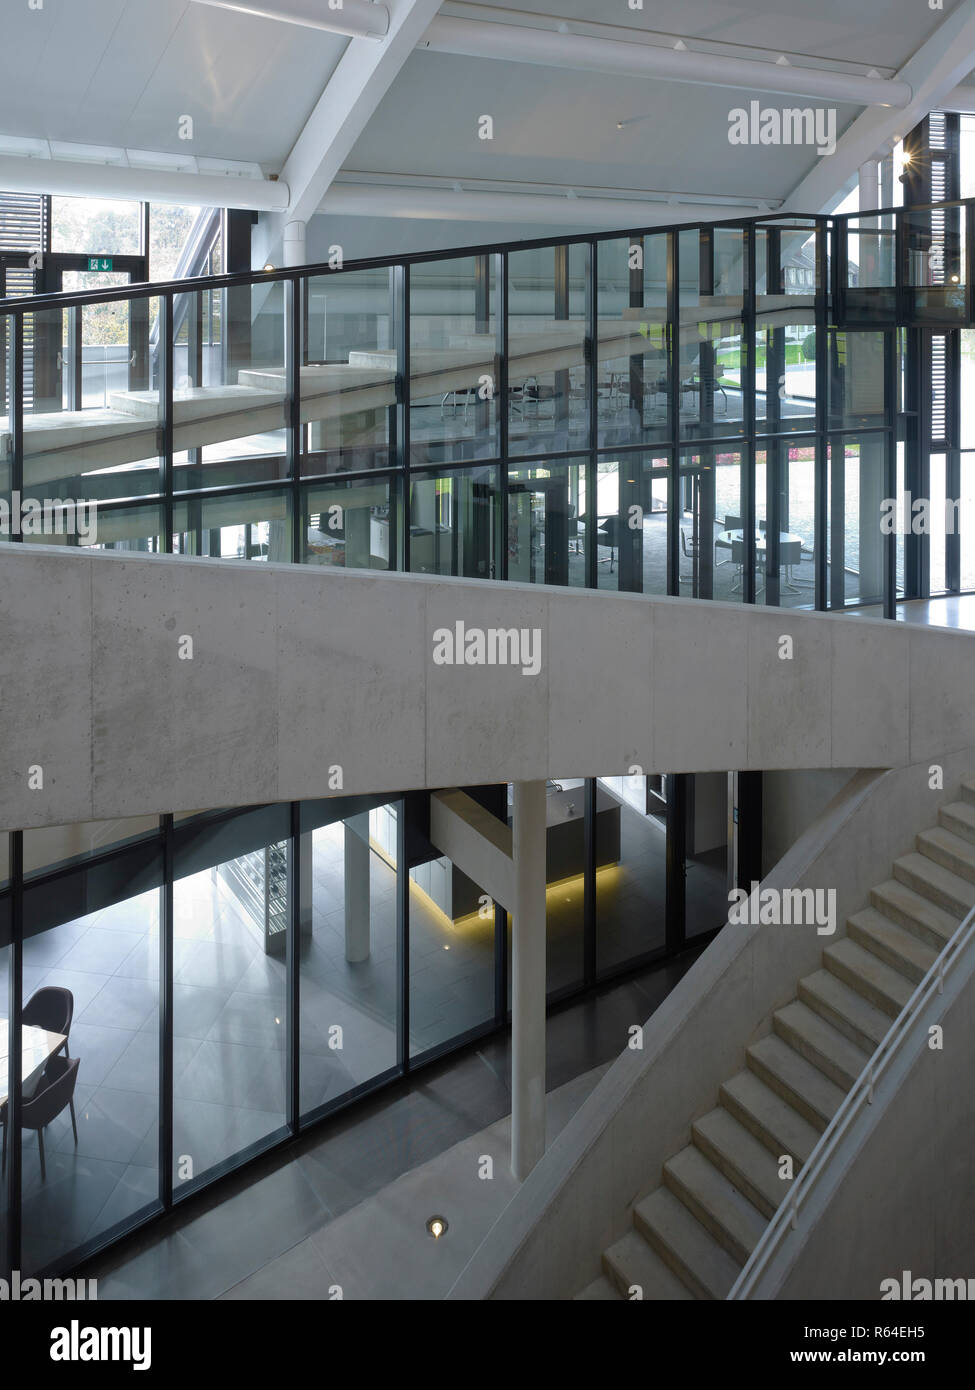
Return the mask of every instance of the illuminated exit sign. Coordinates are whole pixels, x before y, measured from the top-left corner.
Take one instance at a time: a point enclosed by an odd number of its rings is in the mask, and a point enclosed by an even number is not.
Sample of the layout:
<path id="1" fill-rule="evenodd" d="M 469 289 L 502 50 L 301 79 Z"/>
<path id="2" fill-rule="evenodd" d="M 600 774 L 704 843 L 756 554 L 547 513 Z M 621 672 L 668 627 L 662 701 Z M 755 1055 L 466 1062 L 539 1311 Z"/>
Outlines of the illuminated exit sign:
<path id="1" fill-rule="evenodd" d="M 88 268 L 89 272 L 108 271 L 113 271 L 113 258 L 109 257 L 88 257 Z"/>

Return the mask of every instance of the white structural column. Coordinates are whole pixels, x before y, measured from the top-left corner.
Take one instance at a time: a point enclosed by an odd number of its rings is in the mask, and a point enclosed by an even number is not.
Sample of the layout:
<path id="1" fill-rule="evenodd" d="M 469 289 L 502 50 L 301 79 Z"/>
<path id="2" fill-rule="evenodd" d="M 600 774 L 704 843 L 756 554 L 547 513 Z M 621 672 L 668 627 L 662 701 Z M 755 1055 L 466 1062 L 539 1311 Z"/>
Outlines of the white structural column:
<path id="1" fill-rule="evenodd" d="M 285 267 L 291 267 L 305 265 L 307 260 L 306 249 L 306 236 L 307 224 L 303 221 L 289 221 L 285 224 L 283 236 L 283 262 Z"/>
<path id="2" fill-rule="evenodd" d="M 875 210 L 880 206 L 879 199 L 879 181 L 880 171 L 879 160 L 875 158 L 866 161 L 859 167 L 859 209 L 861 213 Z"/>
<path id="3" fill-rule="evenodd" d="M 368 960 L 370 953 L 370 873 L 369 814 L 367 812 L 349 818 L 345 823 L 344 840 L 345 954 L 347 962 L 356 963 Z"/>
<path id="4" fill-rule="evenodd" d="M 512 935 L 512 1170 L 516 1179 L 523 1180 L 545 1152 L 546 963 L 546 901 L 545 886 L 546 844 L 546 791 L 544 781 L 515 782 L 513 786 L 513 836 L 514 892 Z"/>

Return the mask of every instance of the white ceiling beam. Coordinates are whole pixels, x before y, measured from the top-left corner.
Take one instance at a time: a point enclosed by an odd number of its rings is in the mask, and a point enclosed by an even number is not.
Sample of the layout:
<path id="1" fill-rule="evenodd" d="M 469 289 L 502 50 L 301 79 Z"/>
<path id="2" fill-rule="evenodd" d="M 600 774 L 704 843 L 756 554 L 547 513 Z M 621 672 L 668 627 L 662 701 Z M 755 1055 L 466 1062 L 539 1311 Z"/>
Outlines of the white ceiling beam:
<path id="1" fill-rule="evenodd" d="M 278 212 L 288 207 L 289 190 L 285 182 L 221 175 L 203 175 L 121 165 L 0 155 L 0 188 L 13 192 L 43 193 L 64 196 L 94 197 Z"/>
<path id="2" fill-rule="evenodd" d="M 864 162 L 886 152 L 957 87 L 975 65 L 975 0 L 961 0 L 955 9 L 943 19 L 931 36 L 898 73 L 897 77 L 910 85 L 914 94 L 910 104 L 902 110 L 867 109 L 855 119 L 837 142 L 834 154 L 820 157 L 812 170 L 793 190 L 784 201 L 784 210 L 812 213 L 827 209 L 839 188 L 846 184 Z"/>
<path id="3" fill-rule="evenodd" d="M 208 6 L 355 37 L 382 38 L 388 32 L 390 16 L 386 5 L 368 0 L 338 0 L 334 4 L 324 0 L 254 0 L 250 3 L 245 0 L 194 0 Z"/>
<path id="4" fill-rule="evenodd" d="M 291 188 L 291 199 L 287 212 L 287 221 L 305 221 L 316 212 L 328 189 L 366 125 L 439 8 L 441 0 L 389 0 L 390 28 L 381 43 L 355 38 L 349 44 L 284 165 L 280 178 Z"/>
<path id="5" fill-rule="evenodd" d="M 949 112 L 970 113 L 975 112 L 975 85 L 959 85 L 940 101 L 938 109 Z"/>
<path id="6" fill-rule="evenodd" d="M 678 49 L 630 40 L 620 41 L 618 28 L 612 38 L 446 16 L 435 18 L 418 46 L 422 50 L 512 62 L 763 92 L 812 97 L 841 103 L 905 107 L 913 95 L 908 82 L 781 63 L 692 50 L 689 46 Z"/>
<path id="7" fill-rule="evenodd" d="M 580 196 L 564 196 L 380 185 L 334 182 L 320 210 L 329 216 L 374 217 L 467 222 L 536 224 L 596 231 L 618 228 L 622 230 L 702 220 L 719 220 L 759 211 L 758 201 L 729 204 L 660 201 Z"/>

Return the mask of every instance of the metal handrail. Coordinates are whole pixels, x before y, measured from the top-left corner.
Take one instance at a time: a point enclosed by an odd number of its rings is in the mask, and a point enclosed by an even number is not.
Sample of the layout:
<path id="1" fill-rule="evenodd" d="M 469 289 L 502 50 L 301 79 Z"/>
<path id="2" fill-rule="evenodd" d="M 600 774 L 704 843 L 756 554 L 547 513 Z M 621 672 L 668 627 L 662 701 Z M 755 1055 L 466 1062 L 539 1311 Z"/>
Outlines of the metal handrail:
<path id="1" fill-rule="evenodd" d="M 875 1087 L 911 1031 L 922 1009 L 934 992 L 943 993 L 945 976 L 956 964 L 965 949 L 975 937 L 975 910 L 973 906 L 939 954 L 887 1032 L 835 1114 L 760 1238 L 727 1296 L 728 1301 L 748 1298 L 786 1236 L 797 1228 L 800 1208 L 811 1194 L 838 1146 L 865 1103 L 872 1104 Z"/>
<path id="2" fill-rule="evenodd" d="M 732 216 L 722 219 L 692 219 L 679 223 L 653 223 L 592 233 L 579 233 L 482 244 L 344 260 L 341 268 L 326 262 L 265 270 L 251 270 L 154 282 L 135 283 L 98 290 L 60 292 L 28 297 L 0 299 L 0 314 L 26 314 L 40 310 L 227 288 L 246 288 L 260 283 L 339 275 L 357 270 L 380 269 L 502 253 L 511 250 L 545 249 L 558 246 L 586 245 L 629 236 L 647 236 L 706 228 L 745 228 L 804 222 L 811 233 L 821 225 L 849 227 L 850 220 L 860 216 L 901 218 L 935 210 L 975 206 L 975 197 L 901 207 L 880 208 L 867 213 L 833 214 L 774 212 Z M 579 200 L 580 209 L 585 206 L 585 200 Z"/>

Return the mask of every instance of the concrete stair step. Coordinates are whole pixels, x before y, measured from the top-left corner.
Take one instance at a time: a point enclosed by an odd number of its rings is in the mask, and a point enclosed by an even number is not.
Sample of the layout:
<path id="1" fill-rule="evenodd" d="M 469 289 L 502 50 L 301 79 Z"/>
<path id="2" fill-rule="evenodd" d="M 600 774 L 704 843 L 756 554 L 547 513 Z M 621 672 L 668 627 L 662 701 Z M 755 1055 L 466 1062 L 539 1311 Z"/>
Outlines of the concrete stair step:
<path id="1" fill-rule="evenodd" d="M 870 895 L 872 905 L 889 918 L 940 951 L 954 933 L 960 923 L 961 918 L 946 910 L 897 879 L 891 878 L 873 888 Z"/>
<path id="2" fill-rule="evenodd" d="M 843 939 L 826 948 L 822 954 L 825 967 L 893 1018 L 897 1016 L 908 1001 L 915 987 L 910 980 L 854 941 Z"/>
<path id="3" fill-rule="evenodd" d="M 660 1187 L 634 1207 L 634 1222 L 639 1232 L 645 1237 L 668 1266 L 698 1299 L 724 1300 L 740 1272 L 740 1266 L 696 1218 L 678 1197 L 665 1187 Z"/>
<path id="4" fill-rule="evenodd" d="M 960 795 L 961 799 L 975 805 L 975 778 L 971 778 L 962 780 L 960 787 Z"/>
<path id="5" fill-rule="evenodd" d="M 941 826 L 970 843 L 975 844 L 975 803 L 967 801 L 959 801 L 943 806 L 939 811 L 938 821 Z"/>
<path id="6" fill-rule="evenodd" d="M 916 836 L 916 847 L 919 852 L 959 876 L 975 884 L 975 845 L 940 825 L 920 833 Z"/>
<path id="7" fill-rule="evenodd" d="M 766 1084 L 797 1110 L 817 1131 L 823 1131 L 843 1100 L 845 1092 L 781 1038 L 773 1034 L 761 1039 L 746 1049 L 746 1062 Z"/>
<path id="8" fill-rule="evenodd" d="M 620 1301 L 620 1295 L 612 1283 L 605 1275 L 601 1275 L 589 1285 L 574 1297 L 574 1301 L 595 1301 L 599 1300 Z"/>
<path id="9" fill-rule="evenodd" d="M 776 1158 L 761 1141 L 722 1105 L 692 1124 L 692 1140 L 710 1162 L 730 1181 L 767 1220 L 777 1209 L 788 1186 L 780 1177 Z"/>
<path id="10" fill-rule="evenodd" d="M 890 1017 L 829 971 L 822 969 L 799 981 L 798 989 L 799 999 L 831 1024 L 868 1054 L 872 1054 L 887 1033 L 891 1023 Z"/>
<path id="11" fill-rule="evenodd" d="M 767 1225 L 767 1220 L 738 1188 L 694 1145 L 689 1145 L 663 1165 L 664 1182 L 730 1255 L 741 1265 L 745 1262 Z"/>
<path id="12" fill-rule="evenodd" d="M 810 1062 L 839 1087 L 846 1091 L 852 1087 L 871 1055 L 847 1037 L 825 1019 L 800 1000 L 772 1014 L 774 1032 Z"/>
<path id="13" fill-rule="evenodd" d="M 855 914 L 848 921 L 848 937 L 915 983 L 920 983 L 938 955 L 937 950 L 871 906 Z"/>
<path id="14" fill-rule="evenodd" d="M 629 1301 L 635 1296 L 629 1291 L 635 1287 L 640 1289 L 642 1300 L 689 1300 L 694 1297 L 688 1288 L 636 1229 L 629 1231 L 603 1253 L 603 1266 L 606 1278 L 612 1287 L 612 1295 Z"/>
<path id="15" fill-rule="evenodd" d="M 745 1069 L 721 1085 L 719 1093 L 721 1104 L 766 1147 L 775 1159 L 789 1154 L 800 1167 L 807 1160 L 819 1138 L 820 1129 L 812 1124 L 792 1105 L 775 1090 L 770 1087 L 752 1070 Z"/>
<path id="16" fill-rule="evenodd" d="M 975 903 L 975 885 L 921 853 L 914 851 L 895 859 L 892 876 L 960 920 L 965 917 Z"/>

